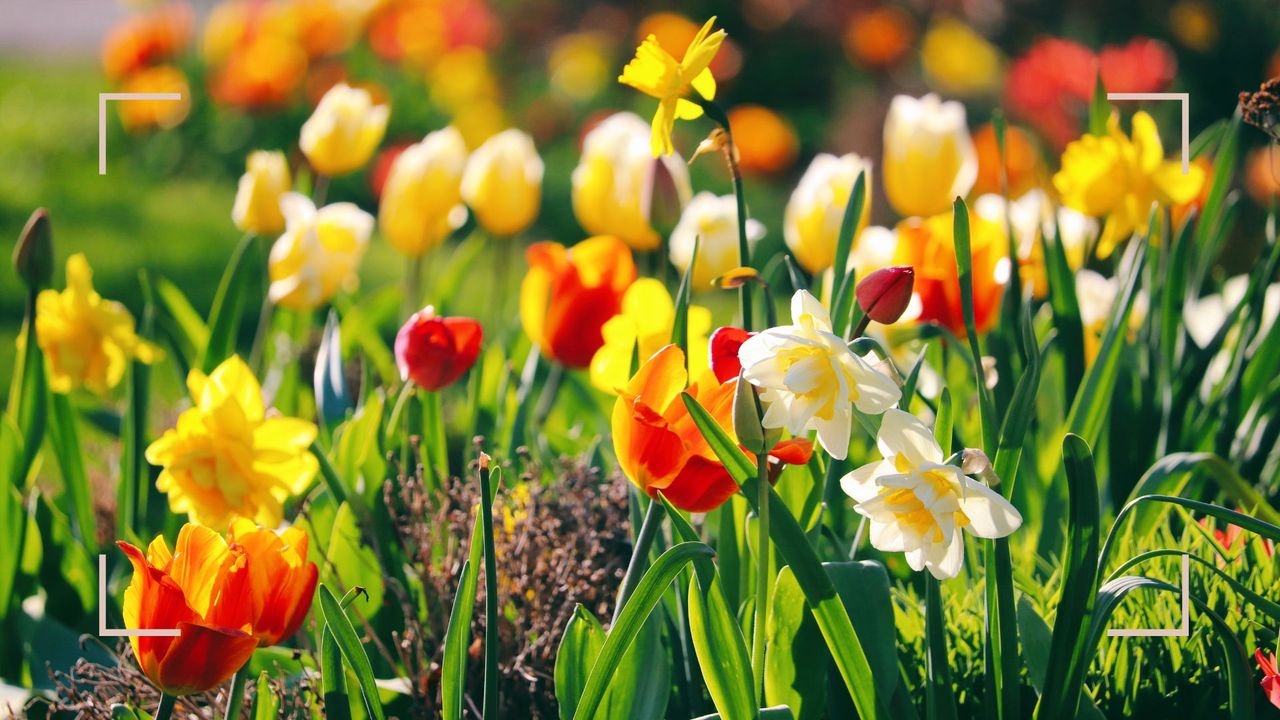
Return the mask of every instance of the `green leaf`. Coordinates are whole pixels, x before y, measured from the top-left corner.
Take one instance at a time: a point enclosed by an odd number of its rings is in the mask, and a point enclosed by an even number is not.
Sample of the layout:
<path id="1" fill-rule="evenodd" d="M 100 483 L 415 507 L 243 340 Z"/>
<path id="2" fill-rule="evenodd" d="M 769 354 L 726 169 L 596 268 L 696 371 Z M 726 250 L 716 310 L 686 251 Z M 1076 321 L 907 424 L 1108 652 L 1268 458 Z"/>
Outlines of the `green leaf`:
<path id="1" fill-rule="evenodd" d="M 246 294 L 245 288 L 251 273 L 245 261 L 251 255 L 248 251 L 254 240 L 253 234 L 245 234 L 237 245 L 218 285 L 209 314 L 209 337 L 201 355 L 200 368 L 208 374 L 223 361 L 235 353 L 235 345 Z"/>
<path id="2" fill-rule="evenodd" d="M 574 612 L 564 631 L 556 656 L 554 671 L 555 694 L 559 707 L 559 717 L 563 720 L 568 720 L 573 717 L 593 665 L 606 639 L 605 631 L 593 614 L 579 603 L 575 605 Z"/>
<path id="3" fill-rule="evenodd" d="M 50 441 L 61 470 L 67 502 L 64 512 L 74 520 L 79 540 L 90 554 L 96 554 L 98 550 L 96 517 L 93 505 L 92 488 L 85 471 L 81 444 L 79 440 L 76 415 L 67 395 L 59 393 L 50 393 L 51 410 Z"/>
<path id="4" fill-rule="evenodd" d="M 1108 124 L 1112 110 L 1107 97 L 1107 92 L 1102 79 L 1101 69 L 1099 68 L 1094 86 L 1094 90 L 1089 107 L 1089 134 L 1099 137 L 1107 136 Z"/>
<path id="5" fill-rule="evenodd" d="M 1121 564 L 1107 579 L 1109 581 L 1115 579 L 1132 568 L 1147 561 L 1163 557 L 1185 557 L 1215 574 L 1246 601 L 1271 618 L 1273 622 L 1280 623 L 1280 605 L 1260 595 L 1211 562 L 1191 553 L 1182 550 L 1168 549 L 1160 549 L 1142 553 Z"/>
<path id="6" fill-rule="evenodd" d="M 273 720 L 278 717 L 279 709 L 279 701 L 272 689 L 267 672 L 261 671 L 256 681 L 254 697 L 252 705 L 251 716 L 256 720 Z"/>
<path id="7" fill-rule="evenodd" d="M 681 279 L 675 300 L 675 311 L 670 342 L 680 348 L 686 360 L 686 370 L 689 364 L 688 329 L 688 311 L 691 288 L 691 280 L 697 260 L 701 237 L 695 234 L 693 251 L 688 265 Z M 638 358 L 642 362 L 647 358 Z"/>
<path id="8" fill-rule="evenodd" d="M 500 644 L 498 634 L 499 615 L 498 611 L 499 591 L 498 587 L 492 506 L 496 491 L 496 484 L 491 486 L 490 460 L 488 456 L 481 454 L 478 472 L 481 493 L 480 514 L 483 545 L 486 597 L 485 615 L 486 621 L 483 652 L 485 665 L 482 716 L 486 718 L 497 717 L 499 697 L 498 653 Z"/>
<path id="9" fill-rule="evenodd" d="M 376 720 L 386 720 L 383 711 L 371 664 L 350 620 L 328 587 L 322 583 L 318 586 L 321 609 L 328 628 L 332 634 L 344 661 L 352 668 L 360 685 L 361 692 L 367 709 Z"/>
<path id="10" fill-rule="evenodd" d="M 767 644 L 764 690 L 766 703 L 789 706 L 798 720 L 818 720 L 826 716 L 828 669 L 831 659 L 821 632 L 789 567 L 782 567 L 774 586 L 770 615 L 766 626 Z"/>
<path id="11" fill-rule="evenodd" d="M 369 616 L 376 615 L 382 606 L 384 597 L 384 572 L 375 553 L 362 542 L 361 525 L 349 504 L 341 503 L 337 510 L 325 554 L 325 561 L 322 565 L 325 580 L 331 585 L 350 588 L 360 587 L 365 589 L 368 596 Z"/>
<path id="12" fill-rule="evenodd" d="M 35 295 L 34 290 L 28 298 L 26 320 L 23 331 L 23 352 L 20 364 L 15 368 L 9 400 L 8 416 L 23 433 L 22 451 L 22 461 L 18 467 L 20 480 L 24 482 L 33 465 L 44 438 L 47 422 L 48 392 L 43 355 L 31 331 L 35 320 Z"/>
<path id="13" fill-rule="evenodd" d="M 832 312 L 833 330 L 838 336 L 843 337 L 847 335 L 850 319 L 850 313 L 853 303 L 856 275 L 848 269 L 848 259 L 862 214 L 866 198 L 866 175 L 864 171 L 859 171 L 843 213 L 837 242 L 833 270 L 834 274 L 833 283 L 835 293 L 830 304 Z"/>
<path id="14" fill-rule="evenodd" d="M 0 416 L 0 541 L 9 551 L 0 554 L 0 627 L 5 622 L 9 610 L 17 604 L 12 602 L 13 589 L 19 567 L 26 524 L 26 508 L 18 488 L 23 476 L 19 475 L 22 444 L 21 434 L 9 417 Z"/>
<path id="15" fill-rule="evenodd" d="M 442 717 L 446 720 L 460 720 L 462 716 L 471 621 L 475 603 L 478 573 L 475 566 L 469 561 L 464 561 L 456 594 L 445 635 L 441 674 L 441 697 Z"/>
<path id="16" fill-rule="evenodd" d="M 1213 174 L 1210 180 L 1209 191 L 1198 219 L 1192 248 L 1198 251 L 1190 266 L 1194 272 L 1194 287 L 1199 288 L 1208 270 L 1216 264 L 1218 254 L 1230 224 L 1224 221 L 1226 214 L 1224 204 L 1231 186 L 1239 156 L 1242 121 L 1241 111 L 1237 108 L 1228 127 L 1221 136 L 1213 162 Z"/>
<path id="17" fill-rule="evenodd" d="M 1144 504 L 1168 504 L 1182 507 L 1205 514 L 1238 526 L 1244 530 L 1256 533 L 1275 542 L 1280 542 L 1280 526 L 1257 518 L 1212 504 L 1180 497 L 1160 494 L 1152 494 L 1139 497 L 1129 501 L 1117 515 L 1104 543 L 1099 558 L 1099 571 L 1105 570 L 1111 549 L 1118 537 L 1126 519 Z"/>
<path id="18" fill-rule="evenodd" d="M 1045 232 L 1039 235 L 1045 262 L 1046 276 L 1049 293 L 1049 302 L 1053 317 L 1053 325 L 1061 339 L 1061 345 L 1065 366 L 1063 377 L 1063 391 L 1068 397 L 1079 388 L 1085 367 L 1085 355 L 1084 338 L 1075 281 L 1075 273 L 1067 260 L 1060 227 L 1055 212 L 1053 220 L 1054 231 L 1051 238 Z"/>
<path id="19" fill-rule="evenodd" d="M 926 646 L 926 717 L 930 720 L 953 720 L 957 717 L 947 649 L 945 620 L 938 581 L 930 574 L 925 574 L 926 600 L 925 642 Z"/>
<path id="20" fill-rule="evenodd" d="M 184 364 L 189 367 L 195 363 L 208 343 L 209 331 L 204 321 L 183 292 L 167 278 L 156 276 L 154 280 L 156 296 L 161 312 L 158 319 L 166 335 L 170 338 L 172 347 Z"/>
<path id="21" fill-rule="evenodd" d="M 1131 492 L 1130 501 L 1146 495 L 1170 494 L 1177 495 L 1193 494 L 1204 478 L 1214 481 L 1222 492 L 1242 508 L 1275 525 L 1280 525 L 1280 513 L 1247 481 L 1227 461 L 1212 453 L 1184 453 L 1170 454 L 1160 459 L 1147 470 Z M 1149 537 L 1162 517 L 1152 506 L 1144 506 L 1135 510 L 1132 531 L 1135 537 L 1144 541 Z"/>
<path id="22" fill-rule="evenodd" d="M 773 706 L 775 707 L 759 708 L 759 720 L 793 720 L 795 717 L 792 712 L 791 708 L 785 705 Z M 719 720 L 722 716 L 716 712 L 693 719 L 696 720 Z"/>
<path id="23" fill-rule="evenodd" d="M 1023 658 L 1028 670 L 1028 676 L 1037 693 L 1042 692 L 1049 663 L 1051 639 L 1052 634 L 1048 625 L 1035 609 L 1027 597 L 1022 595 L 1018 600 L 1017 611 L 1019 633 L 1023 650 Z M 1078 716 L 1078 720 L 1106 720 L 1088 693 L 1082 693 Z"/>
<path id="24" fill-rule="evenodd" d="M 320 662 L 322 681 L 322 695 L 324 702 L 326 720 L 351 720 L 350 701 L 346 688 L 346 678 L 340 651 L 333 633 L 326 625 L 321 628 L 322 637 Z"/>
<path id="25" fill-rule="evenodd" d="M 997 440 L 995 411 L 986 384 L 981 361 L 982 356 L 976 327 L 969 212 L 962 198 L 956 198 L 953 205 L 953 232 L 960 293 L 968 342 L 974 370 L 982 432 L 982 447 L 993 448 Z"/>
<path id="26" fill-rule="evenodd" d="M 128 403 L 121 422 L 121 478 L 117 489 L 118 509 L 118 526 L 123 536 L 140 528 L 137 515 L 148 511 L 151 486 L 150 470 L 144 456 L 148 442 L 147 420 L 151 404 L 151 366 L 133 359 L 128 365 L 127 384 Z M 139 337 L 148 341 L 154 336 L 155 310 L 149 275 L 144 270 L 138 274 L 144 298 L 144 306 L 138 330 Z M 140 518 L 144 522 L 152 518 Z"/>

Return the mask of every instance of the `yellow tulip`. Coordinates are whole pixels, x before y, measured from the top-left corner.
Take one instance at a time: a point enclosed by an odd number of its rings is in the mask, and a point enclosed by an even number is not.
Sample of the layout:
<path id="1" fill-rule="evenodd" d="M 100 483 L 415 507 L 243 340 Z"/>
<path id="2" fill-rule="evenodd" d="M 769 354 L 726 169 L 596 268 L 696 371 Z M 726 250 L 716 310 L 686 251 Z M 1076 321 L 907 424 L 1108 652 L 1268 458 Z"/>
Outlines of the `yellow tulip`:
<path id="1" fill-rule="evenodd" d="M 357 271 L 366 249 L 374 224 L 372 216 L 350 203 L 336 203 L 317 209 L 310 199 L 298 193 L 286 193 L 280 201 L 286 224 L 286 230 L 272 247 L 269 258 L 269 299 L 274 303 L 294 310 L 309 311 L 327 302 L 340 290 L 353 289 L 358 283 Z"/>
<path id="2" fill-rule="evenodd" d="M 1006 228 L 1006 207 L 1008 215 L 1007 223 L 1013 229 L 1023 281 L 1030 284 L 1035 298 L 1040 299 L 1047 297 L 1049 289 L 1041 238 L 1052 238 L 1055 228 L 1060 234 L 1060 239 L 1069 267 L 1075 271 L 1082 266 L 1087 245 L 1097 235 L 1098 223 L 1092 218 L 1066 207 L 1053 208 L 1044 191 L 1034 189 L 1007 203 L 1002 196 L 993 194 L 980 195 L 973 203 L 973 213 L 990 227 Z"/>
<path id="3" fill-rule="evenodd" d="M 687 166 L 678 154 L 653 158 L 649 146 L 649 126 L 638 116 L 629 112 L 620 112 L 608 117 L 587 133 L 583 141 L 582 156 L 572 175 L 572 198 L 574 212 L 584 229 L 592 235 L 612 235 L 623 240 L 636 251 L 657 250 L 662 238 L 653 226 L 652 216 L 655 205 L 661 206 L 661 200 L 673 199 L 681 207 L 690 200 L 691 187 Z"/>
<path id="4" fill-rule="evenodd" d="M 604 344 L 595 354 L 591 362 L 589 375 L 593 385 L 606 393 L 617 394 L 619 389 L 626 387 L 630 379 L 633 354 L 643 363 L 669 343 L 675 319 L 675 305 L 664 283 L 652 278 L 640 278 L 629 287 L 623 297 L 621 311 L 602 326 Z M 710 309 L 690 304 L 688 311 L 689 374 L 699 378 L 709 368 L 708 341 L 712 320 Z"/>
<path id="5" fill-rule="evenodd" d="M 286 227 L 280 207 L 280 197 L 291 189 L 291 176 L 287 161 L 283 153 L 278 151 L 255 151 L 248 156 L 245 174 L 241 176 L 232 211 L 232 217 L 236 227 L 243 231 L 262 235 L 279 233 Z"/>
<path id="6" fill-rule="evenodd" d="M 460 132 L 451 126 L 427 135 L 421 142 L 404 150 L 392 164 L 380 202 L 379 221 L 382 232 L 394 248 L 405 255 L 417 256 L 442 243 L 449 234 L 462 225 L 466 218 L 466 209 L 461 203 L 461 179 L 467 160 L 466 146 Z"/>
<path id="7" fill-rule="evenodd" d="M 225 528 L 234 516 L 245 517 L 267 527 L 278 527 L 283 519 L 283 501 L 303 491 L 315 476 L 319 465 L 308 449 L 318 433 L 315 425 L 301 419 L 267 415 L 259 383 L 244 361 L 233 355 L 208 375 L 192 369 L 186 382 L 194 406 L 180 414 L 176 424 L 146 449 L 146 461 L 163 468 L 155 486 L 167 496 L 171 512 L 188 514 L 192 523 Z"/>
<path id="8" fill-rule="evenodd" d="M 343 175 L 359 169 L 367 163 L 383 138 L 389 115 L 389 106 L 375 105 L 369 92 L 361 88 L 353 88 L 340 82 L 326 93 L 301 129 L 300 148 L 316 172 L 328 176 Z"/>
<path id="9" fill-rule="evenodd" d="M 1119 125 L 1118 117 L 1113 114 L 1109 121 L 1107 134 L 1102 136 L 1086 135 L 1068 145 L 1062 156 L 1061 168 L 1052 180 L 1064 205 L 1092 217 L 1108 216 L 1096 249 L 1098 256 L 1104 258 L 1132 234 L 1145 232 L 1153 202 L 1165 206 L 1190 202 L 1199 195 L 1205 176 L 1203 168 L 1192 163 L 1184 175 L 1179 162 L 1166 160 L 1155 122 L 1147 113 L 1139 111 L 1132 118 L 1132 137 L 1126 137 Z"/>
<path id="10" fill-rule="evenodd" d="M 696 239 L 698 251 L 692 279 L 693 290 L 709 289 L 716 278 L 740 266 L 737 215 L 737 205 L 733 196 L 717 196 L 708 192 L 700 192 L 689 202 L 669 239 L 669 252 L 672 263 L 684 274 L 693 258 Z M 765 236 L 765 228 L 760 222 L 749 218 L 746 222 L 748 243 L 753 244 Z"/>
<path id="11" fill-rule="evenodd" d="M 870 207 L 871 167 L 868 161 L 852 153 L 839 157 L 823 153 L 816 156 L 794 190 L 786 207 L 784 218 L 784 239 L 800 265 L 813 274 L 821 273 L 833 265 L 841 223 L 859 172 L 865 173 L 864 203 L 858 226 L 863 227 L 868 219 Z"/>
<path id="12" fill-rule="evenodd" d="M 544 165 L 530 136 L 516 129 L 507 129 L 485 141 L 468 159 L 461 183 L 461 197 L 475 214 L 478 223 L 490 233 L 499 236 L 513 236 L 525 229 L 533 222 L 539 212 Z"/>
<path id="13" fill-rule="evenodd" d="M 674 152 L 671 135 L 676 119 L 690 120 L 702 116 L 702 107 L 684 98 L 692 90 L 708 101 L 715 97 L 716 83 L 709 66 L 727 35 L 724 30 L 710 32 L 716 18 L 712 17 L 699 30 L 686 49 L 682 59 L 678 61 L 658 43 L 656 36 L 650 34 L 637 49 L 634 58 L 625 66 L 619 81 L 659 100 L 659 106 L 652 122 L 651 139 L 651 151 L 653 156 Z"/>
<path id="14" fill-rule="evenodd" d="M 1003 59 L 998 48 L 962 21 L 952 18 L 941 18 L 930 27 L 922 40 L 921 59 L 925 75 L 941 90 L 963 96 L 969 96 L 990 93 L 999 88 L 1003 67 Z"/>
<path id="15" fill-rule="evenodd" d="M 918 99 L 904 95 L 896 96 L 891 103 L 884 125 L 884 150 L 883 173 L 886 196 L 897 212 L 904 216 L 928 216 L 950 211 L 954 198 L 966 195 L 975 182 L 977 173 L 977 155 L 967 127 L 964 106 L 954 101 L 943 102 L 936 95 L 930 94 Z"/>
<path id="16" fill-rule="evenodd" d="M 102 395 L 117 386 L 122 379 L 127 363 L 132 360 L 149 363 L 161 356 L 160 350 L 138 337 L 135 331 L 135 320 L 121 303 L 103 299 L 92 286 L 92 271 L 83 253 L 68 257 L 66 268 L 67 286 L 64 291 L 44 290 L 37 296 L 35 327 L 36 341 L 48 361 L 49 385 L 54 392 L 65 393 L 82 386 Z"/>

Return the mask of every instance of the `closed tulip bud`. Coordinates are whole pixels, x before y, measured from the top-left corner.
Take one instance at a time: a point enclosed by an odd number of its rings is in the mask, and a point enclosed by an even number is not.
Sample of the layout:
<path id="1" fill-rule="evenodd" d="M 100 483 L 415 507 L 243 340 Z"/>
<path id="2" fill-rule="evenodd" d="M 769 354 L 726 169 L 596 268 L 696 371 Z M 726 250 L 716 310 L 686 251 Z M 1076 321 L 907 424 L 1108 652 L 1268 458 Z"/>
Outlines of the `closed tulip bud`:
<path id="1" fill-rule="evenodd" d="M 469 158 L 461 182 L 461 196 L 474 213 L 479 224 L 489 233 L 499 236 L 513 236 L 527 228 L 535 219 L 539 211 L 544 165 L 529 135 L 515 129 L 508 129 L 488 139 Z"/>
<path id="2" fill-rule="evenodd" d="M 866 224 L 870 208 L 871 169 L 870 162 L 852 153 L 839 157 L 823 153 L 815 157 L 788 201 L 784 217 L 784 238 L 788 247 L 806 271 L 816 274 L 824 271 L 833 265 L 843 218 L 859 173 L 864 173 L 863 207 L 855 231 Z"/>
<path id="3" fill-rule="evenodd" d="M 328 176 L 338 176 L 358 170 L 368 162 L 384 136 L 389 115 L 389 106 L 375 104 L 368 90 L 339 83 L 327 91 L 301 129 L 300 148 L 316 172 Z"/>
<path id="4" fill-rule="evenodd" d="M 395 249 L 406 255 L 415 257 L 440 244 L 466 220 L 466 209 L 461 202 L 461 181 L 467 160 L 467 150 L 461 133 L 451 126 L 427 135 L 422 141 L 407 148 L 392 163 L 382 194 L 379 210 L 379 222 L 382 232 Z"/>
<path id="5" fill-rule="evenodd" d="M 882 324 L 891 324 L 897 321 L 908 307 L 912 296 L 914 284 L 914 269 L 910 266 L 898 265 L 880 269 L 871 273 L 858 283 L 855 293 L 859 306 L 870 319 Z"/>
<path id="6" fill-rule="evenodd" d="M 676 216 L 692 194 L 687 167 L 678 155 L 653 157 L 650 148 L 650 126 L 636 114 L 621 111 L 608 117 L 587 133 L 583 141 L 582 156 L 572 175 L 572 198 L 574 212 L 582 227 L 591 234 L 617 236 L 638 252 L 658 249 L 662 236 L 654 226 L 655 215 L 660 219 Z"/>
<path id="7" fill-rule="evenodd" d="M 13 263 L 16 272 L 27 285 L 33 288 L 45 287 L 51 282 L 54 263 L 51 226 L 47 209 L 41 208 L 33 212 L 23 229 L 14 250 Z"/>
<path id="8" fill-rule="evenodd" d="M 949 211 L 955 198 L 967 194 L 976 180 L 978 168 L 976 151 L 967 127 L 964 107 L 956 101 L 943 102 L 935 95 L 931 94 L 919 99 L 904 95 L 895 96 L 891 104 L 884 124 L 884 150 L 883 173 L 886 196 L 897 212 L 904 216 L 928 216 Z"/>
<path id="9" fill-rule="evenodd" d="M 233 221 L 238 229 L 261 235 L 279 234 L 285 227 L 284 217 L 280 208 L 280 197 L 291 189 L 291 175 L 285 155 L 278 151 L 254 151 L 247 157 L 246 172 L 241 176 L 232 211 Z"/>
<path id="10" fill-rule="evenodd" d="M 441 389 L 455 382 L 473 366 L 479 354 L 483 333 L 481 325 L 471 318 L 437 316 L 432 305 L 413 314 L 397 333 L 395 344 L 395 357 L 402 379 L 413 383 L 426 390 L 433 391 Z"/>

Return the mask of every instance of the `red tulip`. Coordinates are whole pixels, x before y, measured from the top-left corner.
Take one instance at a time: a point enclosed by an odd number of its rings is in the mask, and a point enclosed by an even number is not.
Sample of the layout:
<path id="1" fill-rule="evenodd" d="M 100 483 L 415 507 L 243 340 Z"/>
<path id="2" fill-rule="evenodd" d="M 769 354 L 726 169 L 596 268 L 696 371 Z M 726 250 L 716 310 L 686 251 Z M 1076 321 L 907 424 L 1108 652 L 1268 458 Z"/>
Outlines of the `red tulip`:
<path id="1" fill-rule="evenodd" d="M 715 330 L 709 339 L 710 351 L 710 366 L 717 379 L 723 383 L 738 377 L 741 372 L 741 364 L 738 358 L 738 350 L 744 342 L 754 334 L 740 328 L 727 326 Z"/>
<path id="2" fill-rule="evenodd" d="M 856 285 L 855 294 L 859 306 L 870 319 L 882 324 L 891 324 L 897 321 L 909 305 L 912 296 L 914 284 L 914 268 L 907 265 L 900 265 L 882 268 L 869 274 Z"/>
<path id="3" fill-rule="evenodd" d="M 1255 657 L 1264 674 L 1261 685 L 1268 700 L 1276 707 L 1280 709 L 1280 676 L 1277 672 L 1275 655 L 1268 656 L 1262 649 L 1256 649 Z"/>
<path id="4" fill-rule="evenodd" d="M 403 380 L 411 380 L 423 389 L 434 391 L 446 387 L 460 378 L 477 360 L 483 333 L 481 325 L 471 318 L 436 316 L 433 307 L 429 306 L 413 314 L 397 333 L 395 344 L 395 357 Z"/>

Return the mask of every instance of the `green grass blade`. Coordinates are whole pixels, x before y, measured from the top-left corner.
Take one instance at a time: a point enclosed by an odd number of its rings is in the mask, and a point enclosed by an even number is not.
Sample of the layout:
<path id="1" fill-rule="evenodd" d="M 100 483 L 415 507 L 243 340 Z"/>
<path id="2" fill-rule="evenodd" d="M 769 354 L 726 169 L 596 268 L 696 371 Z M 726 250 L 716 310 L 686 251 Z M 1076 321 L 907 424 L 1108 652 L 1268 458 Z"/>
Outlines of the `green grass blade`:
<path id="1" fill-rule="evenodd" d="M 967 337 L 975 374 L 975 385 L 979 398 L 979 407 L 982 431 L 982 447 L 989 449 L 995 447 L 997 437 L 995 411 L 986 384 L 981 362 L 982 355 L 976 328 L 969 213 L 962 198 L 956 198 L 953 207 L 953 219 L 955 250 L 961 299 Z"/>
<path id="2" fill-rule="evenodd" d="M 260 672 L 255 684 L 255 691 L 251 711 L 251 715 L 254 720 L 272 720 L 278 717 L 279 711 L 279 701 L 271 686 L 266 670 Z"/>
<path id="3" fill-rule="evenodd" d="M 253 234 L 246 234 L 239 242 L 226 268 L 217 288 L 209 315 L 209 337 L 201 357 L 200 366 L 205 373 L 211 372 L 221 362 L 235 353 L 236 338 L 244 305 L 245 286 L 249 275 L 245 260 L 251 255 L 248 251 L 254 240 Z"/>
<path id="4" fill-rule="evenodd" d="M 445 635 L 441 673 L 441 697 L 442 717 L 446 720 L 458 720 L 462 718 L 467 658 L 466 652 L 469 644 L 470 628 L 477 589 L 477 574 L 475 566 L 469 561 L 464 561 L 457 591 Z"/>
<path id="5" fill-rule="evenodd" d="M 849 326 L 855 286 L 856 274 L 848 269 L 848 259 L 863 211 L 866 195 L 866 171 L 859 171 L 843 214 L 838 237 L 834 261 L 834 271 L 833 286 L 835 290 L 830 306 L 834 333 L 841 337 L 846 336 Z"/>
<path id="6" fill-rule="evenodd" d="M 81 541 L 90 555 L 98 553 L 97 528 L 92 495 L 92 487 L 86 474 L 77 425 L 76 414 L 67 395 L 53 392 L 50 396 L 51 417 L 49 437 L 60 467 L 69 507 L 64 508 L 64 512 L 75 521 Z"/>
<path id="7" fill-rule="evenodd" d="M 341 653 L 333 634 L 326 624 L 322 629 L 321 654 L 320 658 L 322 685 L 322 695 L 324 702 L 326 720 L 350 720 L 350 702 L 346 687 L 346 680 Z"/>
<path id="8" fill-rule="evenodd" d="M 322 582 L 318 587 L 322 614 L 346 664 L 352 668 L 360 685 L 361 692 L 367 709 L 376 720 L 385 720 L 382 706 L 371 663 L 350 620 L 331 591 Z"/>
<path id="9" fill-rule="evenodd" d="M 482 715 L 486 718 L 496 718 L 499 708 L 498 653 L 499 649 L 498 626 L 499 619 L 498 602 L 499 590 L 498 586 L 492 508 L 495 490 L 491 485 L 490 461 L 487 455 L 481 454 L 478 471 L 481 493 L 481 524 L 483 541 L 486 597 L 486 621 L 484 645 L 484 657 L 485 665 Z"/>

